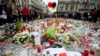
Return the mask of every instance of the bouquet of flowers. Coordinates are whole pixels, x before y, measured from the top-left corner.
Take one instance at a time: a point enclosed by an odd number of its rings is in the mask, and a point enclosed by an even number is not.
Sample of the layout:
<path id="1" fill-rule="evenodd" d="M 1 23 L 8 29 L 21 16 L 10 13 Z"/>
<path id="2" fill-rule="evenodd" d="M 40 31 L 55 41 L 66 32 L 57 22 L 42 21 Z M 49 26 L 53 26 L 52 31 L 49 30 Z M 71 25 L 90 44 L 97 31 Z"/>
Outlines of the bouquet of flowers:
<path id="1" fill-rule="evenodd" d="M 22 44 L 32 41 L 31 36 L 28 34 L 23 34 L 20 33 L 16 34 L 13 38 L 13 42 L 17 44 Z"/>

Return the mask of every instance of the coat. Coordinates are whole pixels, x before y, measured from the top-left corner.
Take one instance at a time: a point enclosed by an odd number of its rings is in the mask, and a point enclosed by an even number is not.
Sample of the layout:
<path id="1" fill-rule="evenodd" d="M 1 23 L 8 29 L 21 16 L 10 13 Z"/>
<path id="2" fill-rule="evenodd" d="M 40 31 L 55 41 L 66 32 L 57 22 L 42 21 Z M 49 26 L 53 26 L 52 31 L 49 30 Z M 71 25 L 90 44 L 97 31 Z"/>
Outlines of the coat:
<path id="1" fill-rule="evenodd" d="M 21 11 L 23 16 L 29 16 L 29 11 L 27 7 L 23 7 Z"/>
<path id="2" fill-rule="evenodd" d="M 12 3 L 11 5 L 12 11 L 12 15 L 18 15 L 18 11 L 15 4 Z"/>

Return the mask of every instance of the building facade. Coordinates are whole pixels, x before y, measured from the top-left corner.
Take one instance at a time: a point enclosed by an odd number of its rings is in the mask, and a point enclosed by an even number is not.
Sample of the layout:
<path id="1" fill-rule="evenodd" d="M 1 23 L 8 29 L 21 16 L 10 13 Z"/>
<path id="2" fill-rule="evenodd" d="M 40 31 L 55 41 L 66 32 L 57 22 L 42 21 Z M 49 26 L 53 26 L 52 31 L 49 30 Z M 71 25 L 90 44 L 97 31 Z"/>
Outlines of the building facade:
<path id="1" fill-rule="evenodd" d="M 77 12 L 82 9 L 87 9 L 85 10 L 92 9 L 96 6 L 96 0 L 59 0 L 58 5 L 57 13 L 58 12 Z"/>
<path id="2" fill-rule="evenodd" d="M 30 8 L 29 9 L 37 10 L 41 10 L 42 12 L 43 8 L 43 4 L 40 2 L 43 0 L 15 0 L 18 7 L 23 7 L 21 6 L 26 5 Z"/>

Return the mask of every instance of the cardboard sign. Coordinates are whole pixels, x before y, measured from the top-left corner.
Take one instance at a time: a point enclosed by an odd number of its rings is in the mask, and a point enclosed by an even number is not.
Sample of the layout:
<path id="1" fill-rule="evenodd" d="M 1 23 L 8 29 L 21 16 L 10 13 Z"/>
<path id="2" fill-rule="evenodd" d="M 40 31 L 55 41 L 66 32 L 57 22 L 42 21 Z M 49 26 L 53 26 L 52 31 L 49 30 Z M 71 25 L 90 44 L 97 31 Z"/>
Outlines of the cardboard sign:
<path id="1" fill-rule="evenodd" d="M 79 52 L 69 51 L 67 51 L 63 48 L 47 48 L 49 49 L 44 49 L 42 53 L 42 56 L 81 56 L 83 55 Z"/>

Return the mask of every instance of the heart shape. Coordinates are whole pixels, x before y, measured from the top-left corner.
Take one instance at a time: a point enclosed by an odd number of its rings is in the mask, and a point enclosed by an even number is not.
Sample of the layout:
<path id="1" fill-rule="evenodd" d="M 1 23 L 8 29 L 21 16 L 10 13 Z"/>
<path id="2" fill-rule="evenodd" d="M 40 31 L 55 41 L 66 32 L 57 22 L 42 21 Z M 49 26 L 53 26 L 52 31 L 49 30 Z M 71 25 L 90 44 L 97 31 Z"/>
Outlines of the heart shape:
<path id="1" fill-rule="evenodd" d="M 67 54 L 65 53 L 60 53 L 59 56 L 67 56 Z"/>

